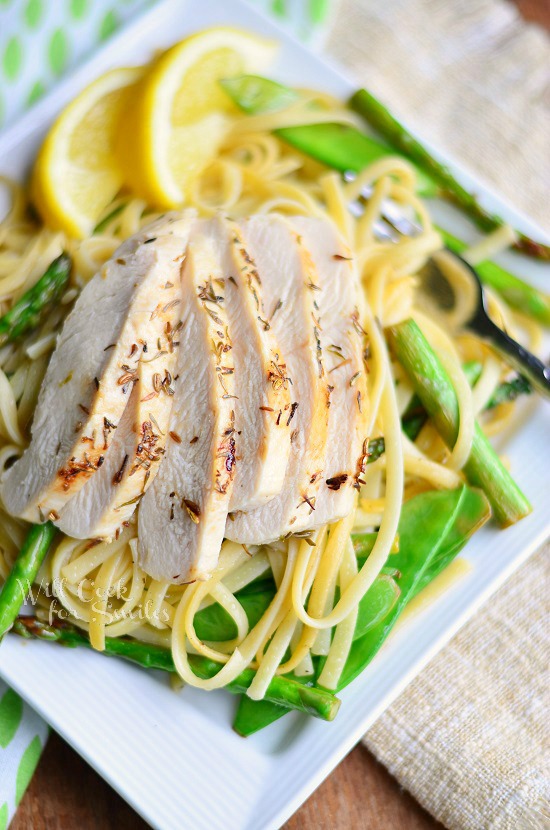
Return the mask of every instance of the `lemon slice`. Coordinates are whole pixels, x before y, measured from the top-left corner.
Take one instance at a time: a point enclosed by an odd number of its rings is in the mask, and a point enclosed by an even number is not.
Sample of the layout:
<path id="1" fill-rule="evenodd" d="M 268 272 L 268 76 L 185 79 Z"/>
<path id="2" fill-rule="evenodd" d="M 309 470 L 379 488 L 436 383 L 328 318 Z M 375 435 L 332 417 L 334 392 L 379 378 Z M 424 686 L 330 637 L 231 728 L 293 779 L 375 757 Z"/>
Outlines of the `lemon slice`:
<path id="1" fill-rule="evenodd" d="M 230 114 L 237 111 L 219 83 L 220 79 L 246 73 L 262 71 L 272 60 L 277 50 L 275 42 L 233 28 L 212 28 L 191 36 L 168 50 L 157 58 L 129 96 L 118 144 L 119 157 L 125 173 L 125 180 L 135 192 L 150 203 L 163 208 L 177 207 L 185 201 L 186 190 L 191 180 L 216 154 L 226 132 Z"/>
<path id="2" fill-rule="evenodd" d="M 118 68 L 107 73 L 88 86 L 60 115 L 50 130 L 39 152 L 32 175 L 31 190 L 34 203 L 46 224 L 78 238 L 90 235 L 101 213 L 114 197 L 124 181 L 115 150 L 115 140 L 127 92 L 143 73 L 143 68 Z"/>

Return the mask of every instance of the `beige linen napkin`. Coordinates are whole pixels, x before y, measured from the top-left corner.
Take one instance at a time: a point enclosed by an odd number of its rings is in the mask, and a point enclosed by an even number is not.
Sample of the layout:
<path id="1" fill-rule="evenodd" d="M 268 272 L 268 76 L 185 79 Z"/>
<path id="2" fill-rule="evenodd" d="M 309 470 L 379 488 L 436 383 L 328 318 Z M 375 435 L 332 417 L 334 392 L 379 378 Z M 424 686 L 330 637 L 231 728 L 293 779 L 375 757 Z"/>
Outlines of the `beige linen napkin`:
<path id="1" fill-rule="evenodd" d="M 415 798 L 450 830 L 541 830 L 550 826 L 550 763 L 547 728 L 550 685 L 548 631 L 549 545 L 528 562 L 427 667 L 363 738 L 366 745 Z"/>
<path id="2" fill-rule="evenodd" d="M 550 232 L 550 39 L 541 28 L 524 22 L 514 6 L 504 0 L 341 0 L 326 50 L 340 62 L 357 81 L 385 101 L 396 114 L 475 173 L 482 180 Z"/>
<path id="3" fill-rule="evenodd" d="M 417 800 L 451 830 L 518 830 L 550 827 L 550 750 L 545 722 L 550 704 L 548 625 L 548 546 L 527 563 L 410 686 L 366 735 L 363 742 Z M 358 80 L 383 99 L 395 113 L 452 155 L 544 227 L 550 230 L 550 41 L 543 31 L 523 22 L 513 5 L 499 0 L 343 0 L 326 49 Z"/>

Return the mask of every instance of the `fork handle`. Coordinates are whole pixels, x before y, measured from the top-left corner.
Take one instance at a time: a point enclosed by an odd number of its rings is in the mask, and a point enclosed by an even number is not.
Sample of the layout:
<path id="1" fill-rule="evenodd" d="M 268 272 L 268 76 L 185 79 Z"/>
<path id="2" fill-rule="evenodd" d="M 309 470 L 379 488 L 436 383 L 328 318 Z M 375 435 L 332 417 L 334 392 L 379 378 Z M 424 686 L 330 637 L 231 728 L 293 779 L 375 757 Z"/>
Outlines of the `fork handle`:
<path id="1" fill-rule="evenodd" d="M 475 332 L 491 346 L 508 364 L 529 380 L 534 389 L 545 397 L 550 399 L 550 367 L 546 365 L 539 359 L 507 334 L 488 317 L 475 319 Z"/>

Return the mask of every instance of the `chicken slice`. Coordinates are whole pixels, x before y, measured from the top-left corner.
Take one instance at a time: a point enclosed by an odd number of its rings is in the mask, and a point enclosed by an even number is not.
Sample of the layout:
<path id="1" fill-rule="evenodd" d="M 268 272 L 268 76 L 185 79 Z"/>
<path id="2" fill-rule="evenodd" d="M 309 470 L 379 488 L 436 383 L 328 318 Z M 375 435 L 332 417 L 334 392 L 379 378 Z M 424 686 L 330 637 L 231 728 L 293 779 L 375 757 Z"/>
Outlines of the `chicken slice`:
<path id="1" fill-rule="evenodd" d="M 291 402 L 287 369 L 271 327 L 265 316 L 260 278 L 252 257 L 245 247 L 239 227 L 236 223 L 219 216 L 214 219 L 199 222 L 203 233 L 212 239 L 220 255 L 222 272 L 225 277 L 225 297 L 232 342 L 237 400 L 235 404 L 235 425 L 239 435 L 239 450 L 234 485 L 229 507 L 231 511 L 248 510 L 263 504 L 282 490 L 290 449 L 290 437 L 292 426 L 289 420 Z"/>
<path id="2" fill-rule="evenodd" d="M 318 303 L 323 335 L 325 366 L 331 387 L 327 449 L 323 478 L 317 494 L 312 526 L 317 527 L 337 520 L 349 514 L 353 507 L 355 487 L 362 474 L 366 460 L 368 409 L 366 367 L 364 355 L 365 337 L 359 321 L 359 283 L 351 252 L 332 223 L 315 218 L 297 217 L 290 221 L 311 255 L 317 270 L 320 290 Z"/>
<path id="3" fill-rule="evenodd" d="M 165 336 L 167 323 L 174 325 L 179 318 L 179 276 L 193 212 L 167 214 L 126 241 L 85 287 L 65 323 L 42 385 L 32 427 L 32 441 L 22 457 L 9 470 L 2 481 L 2 497 L 9 512 L 29 521 L 57 520 L 62 509 L 101 466 L 140 370 L 140 359 L 146 343 L 149 355 L 156 348 L 157 340 Z"/>
<path id="4" fill-rule="evenodd" d="M 182 281 L 182 324 L 176 372 L 174 401 L 169 429 L 171 438 L 157 476 L 141 502 L 138 517 L 139 557 L 142 568 L 154 578 L 179 583 L 206 578 L 217 563 L 224 532 L 235 472 L 236 445 L 235 416 L 235 373 L 225 305 L 223 274 L 219 252 L 214 240 L 198 230 L 189 245 Z"/>
<path id="5" fill-rule="evenodd" d="M 287 221 L 280 215 L 255 216 L 240 223 L 246 248 L 254 259 L 259 273 L 267 318 L 276 337 L 287 367 L 285 371 L 292 380 L 290 391 L 292 403 L 285 420 L 291 424 L 291 449 L 282 492 L 265 505 L 252 511 L 233 513 L 225 528 L 228 539 L 247 544 L 266 543 L 311 526 L 317 493 L 322 478 L 326 451 L 330 391 L 324 369 L 321 339 L 322 334 L 318 314 L 319 287 L 315 268 L 305 246 L 299 244 L 299 239 Z"/>
<path id="6" fill-rule="evenodd" d="M 166 242 L 160 236 L 155 244 L 165 246 L 164 254 L 168 256 L 168 262 L 176 265 L 165 290 L 175 296 L 161 309 L 160 316 L 166 318 L 163 332 L 156 342 L 148 343 L 145 353 L 142 345 L 129 362 L 136 373 L 136 379 L 128 403 L 120 420 L 101 467 L 68 503 L 55 523 L 65 534 L 77 538 L 111 538 L 132 515 L 140 499 L 157 474 L 165 450 L 174 390 L 173 381 L 180 331 L 181 273 L 183 259 L 178 252 L 182 236 L 176 239 L 170 236 Z M 173 241 L 178 243 L 178 249 L 174 247 Z"/>

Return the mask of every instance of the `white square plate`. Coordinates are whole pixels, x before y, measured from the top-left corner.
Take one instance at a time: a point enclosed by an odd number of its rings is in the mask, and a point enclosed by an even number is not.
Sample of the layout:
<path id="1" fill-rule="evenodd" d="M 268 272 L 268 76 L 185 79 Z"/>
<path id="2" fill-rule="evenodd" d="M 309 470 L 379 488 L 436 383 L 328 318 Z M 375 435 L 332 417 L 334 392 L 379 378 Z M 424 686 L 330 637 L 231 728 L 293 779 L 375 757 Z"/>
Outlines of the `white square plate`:
<path id="1" fill-rule="evenodd" d="M 522 428 L 512 430 L 505 447 L 516 478 L 534 504 L 534 513 L 518 525 L 503 532 L 489 526 L 474 536 L 464 555 L 472 569 L 436 601 L 397 630 L 366 672 L 340 694 L 344 704 L 332 725 L 291 714 L 247 741 L 230 730 L 235 698 L 220 692 L 207 694 L 186 688 L 180 695 L 171 691 L 164 676 L 83 650 L 69 650 L 8 636 L 0 649 L 0 674 L 156 829 L 260 830 L 279 827 L 319 784 L 407 684 L 487 598 L 542 542 L 549 527 L 550 460 L 543 448 L 548 447 L 547 415 L 542 404 L 530 399 L 522 408 Z M 82 87 L 112 66 L 145 62 L 156 48 L 167 46 L 192 31 L 222 23 L 245 27 L 280 38 L 282 48 L 279 63 L 272 73 L 280 80 L 320 88 L 346 98 L 355 88 L 345 78 L 238 0 L 195 3 L 172 0 L 158 4 L 128 27 L 0 137 L 0 173 L 23 178 L 53 117 Z M 485 203 L 517 226 L 536 235 L 539 231 L 453 165 L 462 181 L 482 193 Z M 529 279 L 543 284 L 543 266 L 510 256 L 501 260 Z M 446 227 L 458 234 L 468 233 L 463 221 L 447 209 Z"/>

